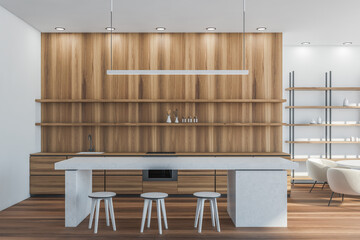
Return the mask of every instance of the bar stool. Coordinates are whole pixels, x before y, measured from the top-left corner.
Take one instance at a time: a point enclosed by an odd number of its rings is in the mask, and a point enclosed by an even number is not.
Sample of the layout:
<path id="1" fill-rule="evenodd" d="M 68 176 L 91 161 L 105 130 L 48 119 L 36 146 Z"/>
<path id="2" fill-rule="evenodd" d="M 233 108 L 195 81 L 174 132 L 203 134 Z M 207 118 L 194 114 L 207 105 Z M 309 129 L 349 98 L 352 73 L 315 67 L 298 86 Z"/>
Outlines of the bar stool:
<path id="1" fill-rule="evenodd" d="M 198 232 L 201 233 L 202 229 L 202 225 L 204 208 L 204 204 L 206 200 L 210 200 L 210 205 L 212 222 L 212 226 L 215 227 L 215 222 L 216 220 L 217 231 L 220 232 L 220 225 L 218 213 L 217 201 L 216 199 L 222 195 L 220 193 L 212 192 L 197 192 L 193 194 L 197 199 L 197 203 L 195 220 L 194 227 L 197 228 L 197 225 L 198 227 Z M 199 222 L 199 226 L 198 226 L 198 222 Z"/>
<path id="2" fill-rule="evenodd" d="M 152 207 L 152 201 L 156 201 L 157 209 L 158 225 L 159 229 L 159 233 L 162 234 L 161 215 L 161 211 L 162 211 L 164 222 L 165 229 L 168 229 L 167 219 L 166 216 L 165 203 L 164 199 L 168 197 L 168 193 L 154 192 L 150 192 L 148 193 L 144 193 L 140 195 L 144 200 L 144 205 L 142 217 L 141 228 L 140 232 L 143 233 L 146 219 L 146 214 L 148 211 L 148 217 L 147 228 L 150 228 L 151 215 Z"/>
<path id="3" fill-rule="evenodd" d="M 116 227 L 114 213 L 113 203 L 112 198 L 117 194 L 113 192 L 96 192 L 89 194 L 89 198 L 93 199 L 92 200 L 91 212 L 89 224 L 88 228 L 91 229 L 95 210 L 96 207 L 95 225 L 94 228 L 94 232 L 96 235 L 98 228 L 98 222 L 99 216 L 100 204 L 101 200 L 104 200 L 105 205 L 106 223 L 107 226 L 110 226 L 109 219 L 109 210 L 110 212 L 111 220 L 112 222 L 113 230 L 116 231 Z"/>

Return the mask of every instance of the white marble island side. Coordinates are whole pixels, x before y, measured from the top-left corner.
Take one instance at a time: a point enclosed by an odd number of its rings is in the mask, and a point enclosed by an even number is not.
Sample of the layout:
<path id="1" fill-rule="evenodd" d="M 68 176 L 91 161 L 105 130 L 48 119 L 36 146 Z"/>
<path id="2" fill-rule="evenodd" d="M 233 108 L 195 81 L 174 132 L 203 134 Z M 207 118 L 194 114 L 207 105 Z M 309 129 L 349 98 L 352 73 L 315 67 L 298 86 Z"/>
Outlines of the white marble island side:
<path id="1" fill-rule="evenodd" d="M 228 193 L 227 197 L 228 203 L 228 212 L 236 227 L 287 227 L 287 174 L 286 170 L 296 169 L 298 164 L 280 157 L 251 157 L 247 156 L 241 157 L 192 157 L 170 156 L 146 156 L 140 157 L 76 157 L 56 163 L 55 170 L 65 170 L 65 227 L 75 227 L 85 219 L 90 212 L 90 201 L 87 196 L 92 190 L 92 170 L 158 170 L 162 169 L 185 170 L 228 170 Z"/>

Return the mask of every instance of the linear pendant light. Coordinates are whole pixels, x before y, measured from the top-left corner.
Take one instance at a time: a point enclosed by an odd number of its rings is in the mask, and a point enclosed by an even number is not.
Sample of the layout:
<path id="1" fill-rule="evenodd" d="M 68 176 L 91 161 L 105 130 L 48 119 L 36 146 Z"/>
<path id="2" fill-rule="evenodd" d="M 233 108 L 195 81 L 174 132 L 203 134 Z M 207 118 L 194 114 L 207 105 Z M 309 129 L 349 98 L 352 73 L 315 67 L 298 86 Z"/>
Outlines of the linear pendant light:
<path id="1" fill-rule="evenodd" d="M 107 70 L 107 75 L 248 75 L 250 70 L 113 70 L 113 66 L 112 39 L 112 30 L 111 33 L 111 70 Z M 245 69 L 245 1 L 247 0 L 243 0 L 243 44 L 242 55 L 243 59 L 242 64 L 242 68 Z M 113 0 L 111 0 L 111 8 L 110 15 L 111 29 L 113 29 Z"/>

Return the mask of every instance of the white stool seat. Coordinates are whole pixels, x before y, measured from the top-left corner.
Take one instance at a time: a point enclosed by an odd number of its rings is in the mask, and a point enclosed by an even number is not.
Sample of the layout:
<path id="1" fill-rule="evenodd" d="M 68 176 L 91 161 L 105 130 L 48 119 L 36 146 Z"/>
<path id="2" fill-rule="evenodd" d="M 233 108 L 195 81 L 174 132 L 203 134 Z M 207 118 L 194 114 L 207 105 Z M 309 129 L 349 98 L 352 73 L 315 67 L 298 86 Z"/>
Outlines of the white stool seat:
<path id="1" fill-rule="evenodd" d="M 116 196 L 116 193 L 112 192 L 96 192 L 89 194 L 89 198 L 99 198 L 103 199 L 106 198 L 111 198 Z"/>
<path id="2" fill-rule="evenodd" d="M 168 194 L 167 193 L 157 192 L 151 192 L 147 193 L 144 193 L 140 195 L 142 198 L 149 199 L 163 199 L 168 197 Z"/>
<path id="3" fill-rule="evenodd" d="M 146 214 L 148 218 L 147 227 L 148 228 L 150 228 L 151 215 L 152 207 L 152 201 L 156 201 L 157 209 L 158 225 L 159 229 L 159 233 L 162 234 L 161 213 L 162 212 L 164 223 L 165 229 L 168 229 L 165 206 L 165 201 L 164 199 L 169 196 L 168 195 L 167 193 L 155 192 L 150 192 L 148 193 L 144 193 L 140 195 L 144 200 L 144 205 L 142 219 L 140 232 L 143 233 L 146 219 Z"/>
<path id="4" fill-rule="evenodd" d="M 117 194 L 113 192 L 94 192 L 90 194 L 89 195 L 89 199 L 90 197 L 92 201 L 90 219 L 88 228 L 91 229 L 93 220 L 94 219 L 95 209 L 96 211 L 94 233 L 97 233 L 98 227 L 99 214 L 100 208 L 100 204 L 101 200 L 104 200 L 105 205 L 106 221 L 106 226 L 110 226 L 109 216 L 109 212 L 110 212 L 111 220 L 114 232 L 115 230 L 116 232 L 116 227 L 115 220 L 113 204 L 112 198 Z"/>
<path id="5" fill-rule="evenodd" d="M 203 216 L 204 210 L 204 205 L 206 200 L 210 200 L 210 208 L 211 212 L 212 224 L 213 227 L 217 226 L 217 231 L 220 232 L 220 224 L 219 220 L 217 203 L 216 199 L 221 196 L 221 194 L 216 192 L 197 192 L 193 194 L 197 199 L 197 203 L 195 219 L 194 227 L 197 228 L 198 226 L 198 232 L 201 233 L 202 229 Z"/>
<path id="6" fill-rule="evenodd" d="M 216 192 L 197 192 L 193 194 L 195 197 L 200 198 L 217 198 L 221 196 L 221 194 Z"/>

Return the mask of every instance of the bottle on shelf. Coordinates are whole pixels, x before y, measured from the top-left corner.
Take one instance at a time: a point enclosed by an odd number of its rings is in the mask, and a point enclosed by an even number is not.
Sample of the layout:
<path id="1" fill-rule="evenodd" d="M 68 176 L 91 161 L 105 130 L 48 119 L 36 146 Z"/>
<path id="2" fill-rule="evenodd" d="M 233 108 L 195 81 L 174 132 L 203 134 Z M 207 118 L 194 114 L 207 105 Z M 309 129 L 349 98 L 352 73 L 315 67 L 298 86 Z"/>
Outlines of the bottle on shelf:
<path id="1" fill-rule="evenodd" d="M 171 123 L 171 112 L 173 112 L 169 109 L 167 113 L 167 118 L 166 123 Z"/>
<path id="2" fill-rule="evenodd" d="M 187 121 L 188 123 L 192 123 L 192 119 L 191 116 L 189 116 Z"/>
<path id="3" fill-rule="evenodd" d="M 182 119 L 182 123 L 186 123 L 187 122 L 185 117 L 183 115 Z"/>
<path id="4" fill-rule="evenodd" d="M 198 123 L 198 117 L 196 116 L 194 116 L 193 122 L 196 123 Z"/>

